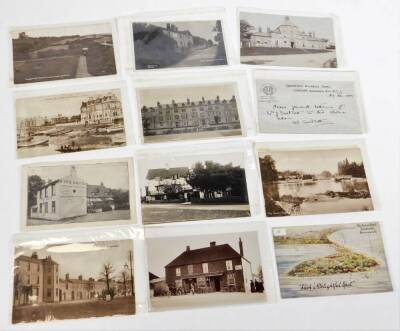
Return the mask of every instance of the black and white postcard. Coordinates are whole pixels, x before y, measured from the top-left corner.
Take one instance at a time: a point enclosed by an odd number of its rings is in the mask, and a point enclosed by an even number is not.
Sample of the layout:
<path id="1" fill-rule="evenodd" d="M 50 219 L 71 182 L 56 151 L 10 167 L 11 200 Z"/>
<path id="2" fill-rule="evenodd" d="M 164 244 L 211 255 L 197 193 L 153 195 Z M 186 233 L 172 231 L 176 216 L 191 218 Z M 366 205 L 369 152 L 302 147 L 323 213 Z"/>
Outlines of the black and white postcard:
<path id="1" fill-rule="evenodd" d="M 135 67 L 137 69 L 152 69 L 209 66 L 227 65 L 227 60 L 221 19 L 204 21 L 150 22 L 136 22 L 132 23 Z"/>
<path id="2" fill-rule="evenodd" d="M 56 154 L 68 153 L 123 146 L 126 145 L 126 140 L 123 107 L 120 89 L 109 89 L 90 91 L 17 98 L 15 102 L 16 111 L 17 143 L 17 158 L 24 158 Z"/>
<path id="3" fill-rule="evenodd" d="M 179 309 L 187 309 L 220 305 L 259 303 L 265 302 L 266 298 L 264 291 L 264 279 L 259 248 L 257 232 L 240 232 L 236 233 L 228 233 L 152 238 L 146 239 L 150 292 L 150 303 L 152 311 L 161 311 Z"/>
<path id="4" fill-rule="evenodd" d="M 246 179 L 244 153 L 240 152 L 203 155 L 183 155 L 174 157 L 152 158 L 147 158 L 140 161 L 139 168 L 140 187 L 143 225 L 162 223 L 246 217 L 250 216 L 250 210 Z"/>
<path id="5" fill-rule="evenodd" d="M 354 144 L 347 147 L 339 146 L 331 146 L 291 148 L 259 148 L 258 152 L 266 214 L 269 217 L 319 214 L 370 211 L 374 209 L 363 158 L 360 148 Z"/>
<path id="6" fill-rule="evenodd" d="M 218 84 L 213 85 L 193 86 L 179 86 L 169 87 L 137 89 L 138 105 L 141 112 L 142 128 L 145 143 L 158 142 L 164 142 L 182 140 L 191 140 L 235 136 L 242 135 L 240 118 L 239 101 L 236 96 L 236 89 L 234 84 Z"/>
<path id="7" fill-rule="evenodd" d="M 338 64 L 336 50 L 336 44 L 334 28 L 334 22 L 332 17 L 292 16 L 273 14 L 250 12 L 240 12 L 240 55 L 241 63 L 258 65 L 300 67 L 327 68 L 336 68 Z"/>
<path id="8" fill-rule="evenodd" d="M 134 207 L 132 200 L 134 195 L 130 192 L 133 185 L 132 168 L 131 159 L 116 159 L 114 160 L 80 161 L 55 164 L 51 163 L 36 165 L 30 165 L 23 168 L 23 208 L 22 212 L 24 216 L 23 227 L 28 230 L 39 230 L 45 228 L 53 228 L 81 226 L 104 224 L 105 225 L 130 223 L 135 218 Z"/>
<path id="9" fill-rule="evenodd" d="M 133 246 L 133 240 L 109 240 L 105 241 L 77 242 L 61 244 L 43 244 L 36 241 L 28 241 L 15 246 L 14 267 L 12 323 L 48 322 L 58 320 L 90 318 L 118 315 L 135 315 L 135 300 Z"/>
<path id="10" fill-rule="evenodd" d="M 273 228 L 273 234 L 281 297 L 289 298 L 346 295 L 366 293 L 392 292 L 392 286 L 389 272 L 379 223 L 373 222 L 364 222 L 362 223 L 352 223 L 321 225 L 310 225 Z"/>
<path id="11" fill-rule="evenodd" d="M 88 24 L 41 27 L 35 27 L 23 29 L 16 29 L 11 31 L 13 55 L 14 84 L 22 84 L 58 80 L 113 75 L 117 73 L 113 39 L 112 26 L 110 22 Z"/>
<path id="12" fill-rule="evenodd" d="M 361 134 L 364 130 L 362 111 L 361 98 L 358 87 L 358 82 L 355 78 L 349 79 L 349 72 L 319 72 L 316 77 L 312 77 L 307 73 L 305 78 L 303 72 L 292 72 L 280 78 L 278 74 L 259 70 L 256 75 L 255 82 L 259 132 L 263 133 L 314 134 Z"/>

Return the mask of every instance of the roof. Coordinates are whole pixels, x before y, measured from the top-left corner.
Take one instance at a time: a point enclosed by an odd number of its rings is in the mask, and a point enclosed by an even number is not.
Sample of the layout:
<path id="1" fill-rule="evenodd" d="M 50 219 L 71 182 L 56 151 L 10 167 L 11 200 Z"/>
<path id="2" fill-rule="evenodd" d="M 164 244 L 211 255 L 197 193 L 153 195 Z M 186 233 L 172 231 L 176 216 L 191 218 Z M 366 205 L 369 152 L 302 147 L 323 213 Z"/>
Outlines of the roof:
<path id="1" fill-rule="evenodd" d="M 187 167 L 174 167 L 176 168 L 171 168 L 167 169 L 163 168 L 155 169 L 150 169 L 147 174 L 146 178 L 147 180 L 151 180 L 158 177 L 163 178 L 169 178 L 173 176 L 173 175 L 177 175 L 181 177 L 186 177 L 189 173 L 189 168 Z"/>
<path id="2" fill-rule="evenodd" d="M 182 253 L 176 258 L 165 266 L 168 267 L 181 266 L 191 264 L 196 264 L 200 263 L 207 262 L 237 258 L 242 258 L 241 255 L 228 244 L 219 245 L 213 246 L 192 250 L 187 250 Z"/>
<path id="3" fill-rule="evenodd" d="M 149 273 L 149 279 L 150 281 L 156 279 L 160 278 L 154 274 L 150 272 Z"/>

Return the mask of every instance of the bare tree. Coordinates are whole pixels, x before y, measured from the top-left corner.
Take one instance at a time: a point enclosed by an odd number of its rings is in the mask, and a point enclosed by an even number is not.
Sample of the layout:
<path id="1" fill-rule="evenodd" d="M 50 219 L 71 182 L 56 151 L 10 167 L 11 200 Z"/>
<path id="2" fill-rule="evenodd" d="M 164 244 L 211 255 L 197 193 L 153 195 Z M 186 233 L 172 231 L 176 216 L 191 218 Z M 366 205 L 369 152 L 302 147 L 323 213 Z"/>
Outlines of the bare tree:
<path id="1" fill-rule="evenodd" d="M 129 277 L 127 272 L 125 271 L 121 271 L 121 278 L 123 282 L 124 288 L 124 296 L 127 296 L 127 287 L 128 277 Z"/>
<path id="2" fill-rule="evenodd" d="M 100 276 L 106 281 L 107 291 L 109 294 L 110 292 L 110 283 L 113 277 L 114 269 L 113 265 L 109 262 L 103 264 L 102 271 L 100 272 Z"/>

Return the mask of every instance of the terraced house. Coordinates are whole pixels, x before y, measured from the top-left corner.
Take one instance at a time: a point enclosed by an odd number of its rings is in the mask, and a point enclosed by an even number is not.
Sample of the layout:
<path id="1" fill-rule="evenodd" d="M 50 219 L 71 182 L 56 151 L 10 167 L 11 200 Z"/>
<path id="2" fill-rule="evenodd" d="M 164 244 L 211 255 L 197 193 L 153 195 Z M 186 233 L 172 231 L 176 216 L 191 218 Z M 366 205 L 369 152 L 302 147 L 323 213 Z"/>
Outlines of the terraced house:
<path id="1" fill-rule="evenodd" d="M 187 132 L 240 129 L 240 122 L 235 95 L 229 100 L 221 100 L 218 95 L 215 99 L 207 100 L 203 97 L 200 101 L 195 101 L 188 99 L 184 102 L 177 103 L 174 99 L 170 104 L 161 104 L 159 101 L 155 107 L 151 107 L 143 106 L 141 110 L 142 118 L 143 132 L 144 136 L 166 134 L 171 134 Z"/>
<path id="2" fill-rule="evenodd" d="M 91 97 L 87 100 L 82 102 L 80 109 L 81 115 L 81 124 L 87 125 L 106 124 L 119 124 L 123 123 L 123 113 L 121 103 L 118 97 L 114 94 L 110 94 L 100 97 L 100 96 L 95 98 Z"/>

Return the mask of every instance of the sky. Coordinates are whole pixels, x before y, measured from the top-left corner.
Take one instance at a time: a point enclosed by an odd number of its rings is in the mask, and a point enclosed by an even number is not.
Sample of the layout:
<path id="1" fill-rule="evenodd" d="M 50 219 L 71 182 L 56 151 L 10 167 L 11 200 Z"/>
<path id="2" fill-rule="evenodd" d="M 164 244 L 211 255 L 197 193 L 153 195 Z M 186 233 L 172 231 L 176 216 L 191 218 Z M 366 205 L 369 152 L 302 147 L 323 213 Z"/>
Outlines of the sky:
<path id="1" fill-rule="evenodd" d="M 67 272 L 71 278 L 76 278 L 81 274 L 85 280 L 91 277 L 96 279 L 100 278 L 103 263 L 111 262 L 116 272 L 116 276 L 124 269 L 124 265 L 129 261 L 128 256 L 130 250 L 133 251 L 133 244 L 132 240 L 116 240 L 114 241 L 106 241 L 79 243 L 59 245 L 51 245 L 43 247 L 38 246 L 36 241 L 33 245 L 21 246 L 17 246 L 15 250 L 16 256 L 23 255 L 31 256 L 33 252 L 37 252 L 40 259 L 50 255 L 55 262 L 59 263 L 59 277 L 64 279 Z"/>
<path id="2" fill-rule="evenodd" d="M 139 169 L 139 174 L 141 189 L 143 190 L 146 185 L 146 177 L 149 169 L 153 169 L 183 167 L 190 167 L 194 166 L 196 162 L 200 162 L 211 161 L 226 165 L 227 164 L 232 163 L 233 166 L 240 166 L 244 169 L 244 162 L 243 153 L 231 153 L 225 154 L 221 154 L 201 155 L 189 155 L 167 158 L 153 158 L 143 159 L 140 164 Z"/>
<path id="3" fill-rule="evenodd" d="M 329 149 L 307 150 L 285 151 L 274 150 L 260 151 L 259 155 L 262 157 L 266 155 L 271 155 L 276 162 L 276 167 L 278 171 L 283 171 L 287 170 L 296 171 L 301 171 L 312 174 L 320 174 L 321 172 L 326 170 L 336 174 L 338 170 L 337 166 L 338 162 L 348 159 L 350 163 L 354 161 L 358 163 L 363 162 L 361 153 L 358 148 L 344 148 L 342 149 Z"/>
<path id="4" fill-rule="evenodd" d="M 190 87 L 182 86 L 170 88 L 171 87 L 143 89 L 139 90 L 140 102 L 140 109 L 143 106 L 152 107 L 156 106 L 158 101 L 162 104 L 170 104 L 173 98 L 178 103 L 186 102 L 188 97 L 192 102 L 200 101 L 203 96 L 207 100 L 215 99 L 218 95 L 222 101 L 223 99 L 230 100 L 235 93 L 234 90 L 234 86 L 230 84 L 223 85 L 196 86 Z"/>
<path id="5" fill-rule="evenodd" d="M 129 190 L 129 174 L 127 162 L 115 162 L 111 163 L 107 162 L 108 163 L 86 164 L 76 164 L 76 168 L 78 177 L 84 180 L 87 184 L 98 185 L 103 182 L 106 187 L 114 189 L 120 189 Z M 28 167 L 28 176 L 37 175 L 46 180 L 56 180 L 70 175 L 71 165 L 59 165 L 55 166 Z"/>
<path id="6" fill-rule="evenodd" d="M 328 17 L 309 17 L 293 16 L 289 16 L 291 21 L 298 26 L 299 29 L 306 32 L 315 32 L 317 38 L 325 38 L 332 42 L 334 42 L 333 20 Z M 255 28 L 255 31 L 258 31 L 258 28 L 261 27 L 263 32 L 266 32 L 268 26 L 272 30 L 276 29 L 279 25 L 283 24 L 286 15 L 279 15 L 252 13 L 243 13 L 242 11 L 240 18 L 241 20 L 245 20 Z"/>
<path id="7" fill-rule="evenodd" d="M 253 273 L 256 273 L 258 268 L 261 264 L 257 232 L 242 232 L 244 233 L 212 234 L 192 236 L 169 237 L 163 238 L 155 238 L 147 239 L 147 251 L 149 272 L 151 272 L 159 277 L 165 277 L 164 267 L 183 252 L 186 250 L 186 246 L 190 246 L 192 250 L 211 246 L 210 242 L 215 241 L 217 245 L 228 244 L 239 253 L 239 237 L 241 238 L 243 243 L 244 257 L 252 263 L 252 267 Z"/>
<path id="8" fill-rule="evenodd" d="M 206 39 L 212 39 L 214 42 L 214 36 L 217 34 L 213 30 L 216 25 L 216 20 L 212 21 L 201 21 L 179 22 L 148 22 L 151 24 L 162 27 L 166 28 L 166 24 L 169 23 L 173 24 L 177 26 L 179 31 L 189 30 L 193 36 L 197 36 Z"/>
<path id="9" fill-rule="evenodd" d="M 80 36 L 96 34 L 112 34 L 112 28 L 110 23 L 101 23 L 99 24 L 73 25 L 67 26 L 69 25 L 53 27 L 51 26 L 44 28 L 35 28 L 35 27 L 24 29 L 19 29 L 11 32 L 12 39 L 18 38 L 19 32 L 25 32 L 30 37 L 44 37 L 49 36 L 56 37 L 65 36 L 80 35 Z"/>
<path id="10" fill-rule="evenodd" d="M 59 114 L 70 117 L 74 115 L 80 115 L 80 108 L 82 101 L 86 101 L 91 97 L 95 98 L 104 96 L 113 93 L 121 100 L 120 92 L 117 88 L 111 90 L 106 90 L 92 91 L 80 93 L 61 94 L 57 95 L 44 96 L 28 98 L 21 98 L 16 100 L 16 106 L 17 118 L 28 118 L 38 116 L 42 116 L 53 117 Z"/>

